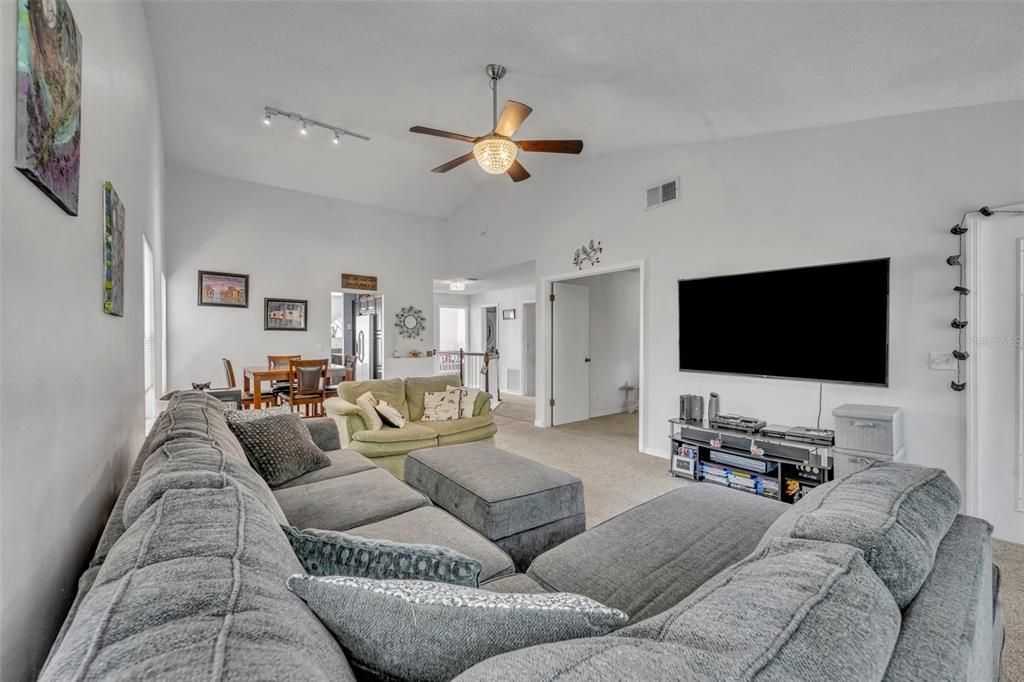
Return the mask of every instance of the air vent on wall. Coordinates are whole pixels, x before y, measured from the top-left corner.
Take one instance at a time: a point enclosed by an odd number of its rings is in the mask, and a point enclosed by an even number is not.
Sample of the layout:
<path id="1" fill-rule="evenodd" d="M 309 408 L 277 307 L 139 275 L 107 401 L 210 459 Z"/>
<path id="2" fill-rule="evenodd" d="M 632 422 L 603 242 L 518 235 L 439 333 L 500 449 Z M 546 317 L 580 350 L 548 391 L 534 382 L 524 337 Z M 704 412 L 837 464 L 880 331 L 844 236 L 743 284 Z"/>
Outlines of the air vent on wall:
<path id="1" fill-rule="evenodd" d="M 679 179 L 675 178 L 650 188 L 646 189 L 646 201 L 645 210 L 655 208 L 678 199 L 678 189 Z"/>

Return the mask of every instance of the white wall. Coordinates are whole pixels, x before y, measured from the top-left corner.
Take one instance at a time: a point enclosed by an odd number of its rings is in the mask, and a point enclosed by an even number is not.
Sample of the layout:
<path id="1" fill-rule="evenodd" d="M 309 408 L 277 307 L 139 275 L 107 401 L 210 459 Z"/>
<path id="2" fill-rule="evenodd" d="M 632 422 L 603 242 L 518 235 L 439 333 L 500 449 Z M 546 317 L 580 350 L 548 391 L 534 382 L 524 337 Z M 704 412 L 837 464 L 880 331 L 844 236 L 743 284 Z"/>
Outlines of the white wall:
<path id="1" fill-rule="evenodd" d="M 888 256 L 892 258 L 890 388 L 825 385 L 822 425 L 832 426 L 831 408 L 846 402 L 901 405 L 906 411 L 906 439 L 910 461 L 944 467 L 958 484 L 963 482 L 964 414 L 962 395 L 949 391 L 950 374 L 928 370 L 928 351 L 952 348 L 953 272 L 943 261 L 955 248 L 948 230 L 966 209 L 1017 202 L 1024 191 L 1024 103 L 1017 102 L 903 116 L 852 124 L 680 146 L 621 155 L 546 163 L 540 154 L 528 183 L 491 183 L 465 203 L 451 219 L 448 239 L 456 264 L 469 264 L 484 270 L 536 259 L 539 340 L 548 334 L 547 304 L 540 291 L 543 278 L 573 271 L 571 255 L 586 239 L 600 239 L 604 246 L 604 264 L 646 260 L 645 372 L 641 379 L 642 408 L 641 439 L 647 451 L 667 456 L 666 419 L 677 414 L 678 394 L 721 392 L 724 411 L 756 415 L 778 423 L 813 424 L 818 411 L 817 383 L 681 373 L 677 371 L 678 308 L 675 283 L 681 278 Z M 645 187 L 680 175 L 682 200 L 648 212 L 642 210 Z M 538 341 L 538 397 L 547 391 L 547 348 Z M 710 311 L 698 307 L 689 312 L 706 322 Z M 543 399 L 537 400 L 539 421 L 547 418 Z"/>
<path id="2" fill-rule="evenodd" d="M 424 351 L 432 347 L 434 316 L 431 284 L 444 254 L 438 220 L 176 168 L 167 172 L 167 192 L 170 385 L 175 388 L 188 387 L 191 382 L 214 381 L 215 386 L 224 384 L 221 357 L 231 358 L 238 376 L 245 365 L 265 365 L 267 354 L 297 353 L 307 357 L 327 357 L 331 324 L 330 293 L 339 289 L 341 272 L 378 276 L 384 303 L 385 354 L 384 376 L 428 375 L 432 370 L 431 359 L 391 358 L 394 349 L 405 355 L 412 349 Z M 244 309 L 198 306 L 196 288 L 199 269 L 250 274 L 250 304 Z M 308 299 L 308 332 L 263 331 L 264 297 Z M 401 339 L 393 327 L 396 312 L 405 305 L 423 309 L 428 325 L 420 340 Z"/>
<path id="3" fill-rule="evenodd" d="M 75 594 L 77 583 L 144 435 L 142 232 L 146 233 L 154 250 L 156 293 L 163 262 L 163 152 L 153 56 L 141 2 L 73 2 L 72 9 L 82 37 L 82 121 L 79 217 L 68 216 L 13 167 L 15 69 L 17 4 L 9 0 L 0 1 L 0 252 L 0 473 L 2 532 L 0 566 L 0 678 L 7 680 L 34 679 Z M 102 183 L 111 180 L 126 209 L 125 315 L 122 319 L 102 313 Z M 155 366 L 159 384 L 159 354 Z"/>
<path id="4" fill-rule="evenodd" d="M 531 285 L 485 292 L 467 297 L 469 301 L 470 350 L 474 352 L 484 352 L 483 308 L 494 304 L 497 308 L 497 347 L 499 354 L 499 364 L 500 388 L 502 392 L 520 393 L 522 382 L 514 391 L 508 388 L 508 373 L 510 369 L 521 373 L 523 365 L 522 320 L 522 302 L 535 300 L 535 289 Z M 513 308 L 516 312 L 516 320 L 503 320 L 502 311 Z"/>
<path id="5" fill-rule="evenodd" d="M 636 391 L 630 392 L 630 404 L 625 403 L 626 395 L 620 388 L 626 382 L 635 387 L 639 381 L 640 317 L 639 307 L 640 275 L 639 270 L 627 270 L 571 280 L 570 284 L 587 286 L 589 290 L 590 348 L 590 416 L 595 417 L 623 412 L 635 405 L 638 395 Z"/>

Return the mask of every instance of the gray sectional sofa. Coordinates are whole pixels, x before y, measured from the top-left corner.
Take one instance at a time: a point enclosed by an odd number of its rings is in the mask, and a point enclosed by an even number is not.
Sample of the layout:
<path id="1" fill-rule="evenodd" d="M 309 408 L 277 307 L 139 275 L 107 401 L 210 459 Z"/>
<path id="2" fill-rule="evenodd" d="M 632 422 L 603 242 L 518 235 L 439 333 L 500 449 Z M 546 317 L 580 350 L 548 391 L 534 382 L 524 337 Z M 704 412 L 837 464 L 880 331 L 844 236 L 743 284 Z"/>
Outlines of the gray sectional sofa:
<path id="1" fill-rule="evenodd" d="M 827 511 L 847 497 L 885 498 L 874 494 L 887 485 L 876 480 L 841 482 L 829 501 L 809 499 L 793 507 L 704 485 L 689 486 L 643 504 L 540 555 L 525 574 L 515 574 L 512 561 L 501 549 L 362 456 L 339 447 L 338 431 L 330 419 L 305 421 L 318 445 L 327 452 L 332 465 L 271 490 L 249 465 L 216 400 L 195 391 L 177 395 L 149 433 L 114 509 L 41 676 L 43 680 L 142 679 L 354 680 L 343 649 L 300 598 L 286 589 L 285 578 L 302 570 L 280 526 L 342 530 L 363 537 L 446 545 L 482 562 L 481 587 L 500 592 L 574 591 L 628 612 L 631 623 L 611 635 L 532 647 L 492 658 L 462 673 L 465 680 L 695 679 L 985 680 L 998 678 L 1002 634 L 988 524 L 952 512 L 952 525 L 928 519 L 949 516 L 950 500 L 939 496 L 939 507 L 891 503 L 911 516 L 892 515 L 894 527 L 924 527 L 886 550 L 891 558 L 910 546 L 917 558 L 910 571 L 850 545 L 809 536 L 824 534 L 843 541 Z M 893 595 L 910 595 L 922 583 L 902 609 Z M 867 496 L 857 486 L 875 486 Z"/>

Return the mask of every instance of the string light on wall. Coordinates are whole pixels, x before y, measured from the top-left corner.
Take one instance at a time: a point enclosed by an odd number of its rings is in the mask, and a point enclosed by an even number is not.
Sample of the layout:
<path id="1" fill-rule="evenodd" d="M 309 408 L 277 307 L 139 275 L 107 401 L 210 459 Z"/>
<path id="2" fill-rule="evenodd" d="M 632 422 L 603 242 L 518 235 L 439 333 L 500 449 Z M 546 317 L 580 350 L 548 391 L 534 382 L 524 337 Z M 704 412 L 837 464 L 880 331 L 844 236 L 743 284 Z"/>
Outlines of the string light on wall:
<path id="1" fill-rule="evenodd" d="M 956 362 L 956 377 L 950 384 L 951 389 L 958 392 L 964 391 L 967 385 L 962 379 L 962 365 L 970 356 L 965 347 L 965 336 L 964 331 L 970 322 L 965 319 L 964 310 L 966 297 L 970 295 L 970 291 L 965 285 L 965 265 L 963 261 L 964 251 L 964 236 L 969 230 L 964 224 L 968 215 L 975 212 L 968 211 L 962 216 L 961 221 L 950 229 L 950 233 L 958 239 L 958 252 L 946 258 L 947 265 L 958 268 L 959 284 L 952 289 L 957 295 L 957 314 L 950 323 L 951 327 L 957 331 L 957 348 L 951 352 Z M 1008 210 L 994 210 L 986 206 L 974 211 L 985 217 L 990 217 L 997 214 L 1022 214 L 1024 211 Z"/>
<path id="2" fill-rule="evenodd" d="M 339 145 L 342 137 L 350 137 L 365 141 L 370 141 L 370 137 L 357 133 L 345 128 L 311 118 L 299 113 L 282 110 L 274 107 L 266 106 L 264 110 L 264 124 L 269 127 L 275 117 L 282 117 L 297 122 L 299 126 L 299 134 L 306 137 L 309 133 L 310 126 L 326 130 L 333 134 L 332 141 L 333 145 Z"/>

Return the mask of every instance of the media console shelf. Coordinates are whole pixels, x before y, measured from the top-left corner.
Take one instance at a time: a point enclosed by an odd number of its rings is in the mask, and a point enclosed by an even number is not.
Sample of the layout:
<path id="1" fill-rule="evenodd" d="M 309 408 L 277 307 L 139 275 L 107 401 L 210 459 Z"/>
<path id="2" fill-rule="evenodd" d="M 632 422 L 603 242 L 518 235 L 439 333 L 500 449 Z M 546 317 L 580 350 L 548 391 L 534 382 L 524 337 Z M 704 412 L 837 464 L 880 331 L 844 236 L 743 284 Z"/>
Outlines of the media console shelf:
<path id="1" fill-rule="evenodd" d="M 670 471 L 671 475 L 724 486 L 751 494 L 755 494 L 792 503 L 802 498 L 809 489 L 833 479 L 832 457 L 827 447 L 762 436 L 758 434 L 732 430 L 713 428 L 681 419 L 669 419 L 671 444 Z"/>

